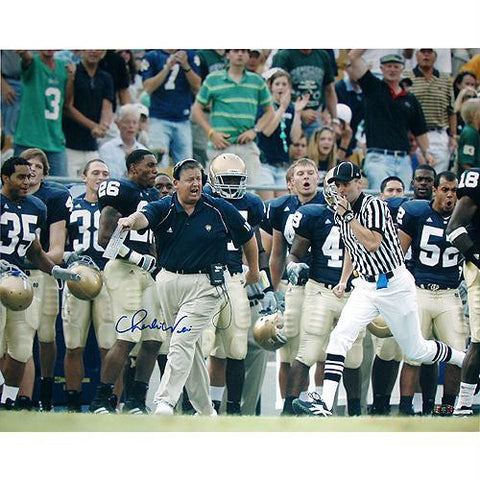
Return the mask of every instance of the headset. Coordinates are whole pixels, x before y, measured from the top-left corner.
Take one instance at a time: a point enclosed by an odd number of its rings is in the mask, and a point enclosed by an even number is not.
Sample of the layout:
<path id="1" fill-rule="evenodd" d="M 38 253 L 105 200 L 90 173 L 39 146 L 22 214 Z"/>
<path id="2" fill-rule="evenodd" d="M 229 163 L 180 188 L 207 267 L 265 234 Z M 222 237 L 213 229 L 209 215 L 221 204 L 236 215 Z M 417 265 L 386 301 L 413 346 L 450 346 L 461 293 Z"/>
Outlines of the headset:
<path id="1" fill-rule="evenodd" d="M 187 168 L 196 168 L 200 169 L 201 173 L 202 181 L 202 188 L 207 183 L 208 177 L 204 170 L 203 166 L 196 160 L 192 158 L 188 158 L 181 161 L 174 166 L 173 171 L 173 178 L 180 181 L 180 176 L 182 169 Z"/>

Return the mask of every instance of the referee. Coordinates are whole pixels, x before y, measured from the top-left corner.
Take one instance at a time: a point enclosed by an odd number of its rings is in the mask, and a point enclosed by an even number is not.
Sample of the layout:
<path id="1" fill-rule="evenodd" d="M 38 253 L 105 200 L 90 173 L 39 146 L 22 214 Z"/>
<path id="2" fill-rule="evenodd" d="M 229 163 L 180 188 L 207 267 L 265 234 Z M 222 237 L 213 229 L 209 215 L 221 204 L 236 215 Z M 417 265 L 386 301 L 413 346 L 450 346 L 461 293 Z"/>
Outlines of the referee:
<path id="1" fill-rule="evenodd" d="M 227 243 L 232 240 L 236 248 L 242 247 L 249 270 L 246 275 L 246 283 L 258 282 L 258 250 L 253 230 L 236 208 L 224 199 L 212 197 L 201 192 L 206 177 L 200 164 L 192 159 L 186 159 L 176 165 L 173 172 L 175 193 L 145 206 L 142 210 L 118 221 L 125 230 L 140 230 L 148 227 L 153 230 L 157 238 L 160 255 L 159 264 L 162 268 L 156 279 L 162 311 L 165 318 L 167 335 L 171 335 L 167 361 L 160 385 L 155 396 L 156 414 L 171 415 L 184 386 L 195 410 L 202 415 L 216 415 L 209 393 L 209 379 L 205 359 L 201 348 L 202 332 L 219 313 L 226 295 L 225 280 L 229 275 L 225 267 L 228 258 Z M 159 328 L 152 324 L 148 328 Z"/>
<path id="2" fill-rule="evenodd" d="M 331 415 L 335 394 L 343 373 L 346 354 L 355 341 L 360 331 L 379 315 L 383 317 L 402 350 L 407 360 L 430 364 L 439 361 L 444 361 L 461 367 L 465 354 L 435 340 L 425 340 L 421 335 L 414 278 L 406 268 L 396 230 L 387 205 L 380 199 L 362 192 L 362 182 L 360 169 L 349 161 L 336 166 L 329 184 L 335 183 L 338 196 L 334 221 L 339 225 L 346 248 L 345 258 L 341 278 L 333 293 L 340 297 L 344 294 L 347 280 L 353 272 L 357 278 L 353 281 L 354 289 L 344 307 L 337 325 L 331 334 L 326 357 L 322 398 L 315 393 L 310 394 L 311 401 L 294 400 L 293 407 L 296 414 L 324 416 Z"/>

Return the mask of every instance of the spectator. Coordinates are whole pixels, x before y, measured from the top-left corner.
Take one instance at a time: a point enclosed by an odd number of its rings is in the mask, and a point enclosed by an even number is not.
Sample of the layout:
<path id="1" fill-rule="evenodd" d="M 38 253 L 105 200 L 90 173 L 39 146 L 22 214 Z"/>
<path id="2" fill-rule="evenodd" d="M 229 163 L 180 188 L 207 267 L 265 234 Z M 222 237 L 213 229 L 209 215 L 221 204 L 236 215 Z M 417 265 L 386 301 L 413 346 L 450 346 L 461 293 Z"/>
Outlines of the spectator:
<path id="1" fill-rule="evenodd" d="M 325 104 L 333 119 L 337 118 L 337 110 L 336 112 L 337 98 L 334 86 L 334 75 L 332 71 L 330 56 L 325 50 L 309 49 L 286 49 L 278 51 L 273 60 L 273 67 L 279 67 L 287 71 L 292 76 L 293 90 L 293 96 L 294 100 L 305 93 L 310 93 L 310 100 L 306 107 L 302 113 L 302 128 L 308 138 L 321 126 L 320 114 Z"/>
<path id="2" fill-rule="evenodd" d="M 402 180 L 398 177 L 394 176 L 389 176 L 384 179 L 381 184 L 380 189 L 381 195 L 380 193 L 380 198 L 384 199 L 392 197 L 404 197 L 404 184 Z"/>
<path id="3" fill-rule="evenodd" d="M 201 79 L 199 75 L 199 61 L 195 56 L 193 50 L 172 50 L 153 50 L 147 53 L 145 60 L 145 68 L 142 72 L 145 90 L 150 96 L 150 139 L 152 147 L 156 152 L 162 152 L 163 156 L 159 166 L 165 167 L 170 165 L 169 157 L 172 156 L 174 164 L 192 156 L 192 135 L 189 118 L 194 95 L 196 95 L 201 85 Z"/>
<path id="4" fill-rule="evenodd" d="M 467 87 L 460 91 L 455 101 L 454 106 L 454 111 L 457 117 L 457 136 L 460 135 L 464 127 L 464 122 L 460 114 L 461 108 L 465 101 L 477 98 L 477 92 L 473 89 L 475 88 Z"/>
<path id="5" fill-rule="evenodd" d="M 125 62 L 129 84 L 129 90 L 131 99 L 133 103 L 138 102 L 140 97 L 140 95 L 143 90 L 143 84 L 141 76 L 138 72 L 137 65 L 135 59 L 131 50 L 119 50 L 118 52 Z"/>
<path id="6" fill-rule="evenodd" d="M 461 67 L 461 71 L 470 71 L 475 75 L 476 79 L 480 79 L 480 53 L 475 54 L 470 60 Z"/>
<path id="7" fill-rule="evenodd" d="M 319 171 L 320 178 L 320 182 L 322 182 L 326 172 L 335 167 L 338 161 L 337 152 L 337 147 L 335 139 L 335 132 L 333 128 L 327 125 L 325 125 L 315 132 L 310 138 L 308 146 L 307 157 L 314 161 Z"/>
<path id="8" fill-rule="evenodd" d="M 116 122 L 119 132 L 119 136 L 110 140 L 102 145 L 99 150 L 100 157 L 106 164 L 110 172 L 110 176 L 115 179 L 122 178 L 128 178 L 125 160 L 128 155 L 133 151 L 139 149 L 146 150 L 146 147 L 136 139 L 139 130 L 140 112 L 136 105 L 132 104 L 123 105 L 118 109 Z"/>
<path id="9" fill-rule="evenodd" d="M 15 51 L 5 50 L 1 50 L 1 106 L 2 130 L 6 136 L 5 141 L 9 148 L 13 143 L 13 138 L 20 108 L 21 82 L 21 76 L 20 57 Z"/>
<path id="10" fill-rule="evenodd" d="M 207 76 L 195 101 L 192 112 L 193 118 L 207 134 L 210 141 L 207 153 L 209 161 L 222 153 L 235 153 L 243 159 L 249 173 L 249 182 L 254 185 L 260 181 L 260 152 L 254 141 L 263 126 L 269 123 L 274 115 L 271 96 L 264 81 L 260 76 L 247 71 L 245 67 L 248 60 L 248 49 L 233 49 L 227 51 L 226 56 L 230 63 L 228 69 L 211 73 Z M 211 124 L 207 118 L 203 110 L 207 105 L 211 105 Z M 264 113 L 256 123 L 257 112 L 259 107 L 264 108 Z"/>
<path id="11" fill-rule="evenodd" d="M 290 158 L 290 163 L 292 163 L 300 158 L 306 157 L 307 155 L 308 140 L 306 135 L 302 132 L 300 137 L 298 141 L 290 144 L 289 154 Z"/>
<path id="12" fill-rule="evenodd" d="M 262 75 L 265 69 L 265 63 L 266 59 L 262 49 L 250 49 L 249 52 L 249 59 L 247 63 L 246 67 L 248 71 Z"/>
<path id="13" fill-rule="evenodd" d="M 469 87 L 475 90 L 477 83 L 476 77 L 474 73 L 467 70 L 464 70 L 458 74 L 455 78 L 453 82 L 454 94 L 455 99 L 457 99 L 460 92 L 462 89 Z"/>
<path id="14" fill-rule="evenodd" d="M 348 68 L 349 77 L 358 80 L 364 93 L 365 101 L 365 122 L 367 145 L 367 152 L 363 167 L 368 180 L 370 189 L 378 190 L 383 179 L 390 175 L 395 175 L 401 178 L 405 185 L 410 184 L 412 176 L 412 169 L 408 152 L 409 148 L 408 131 L 412 131 L 428 161 L 433 161 L 433 157 L 428 152 L 429 145 L 425 120 L 420 104 L 413 94 L 405 92 L 400 86 L 399 82 L 402 77 L 404 59 L 399 55 L 387 55 L 381 58 L 381 67 L 384 77 L 383 81 L 376 78 L 368 69 L 366 64 L 361 57 L 365 50 L 350 50 L 349 57 L 351 64 Z"/>
<path id="15" fill-rule="evenodd" d="M 458 145 L 458 176 L 467 169 L 480 167 L 480 135 L 479 131 L 480 127 L 480 99 L 472 99 L 465 102 L 461 109 L 461 114 L 465 124 L 460 137 Z"/>
<path id="16" fill-rule="evenodd" d="M 352 131 L 352 137 L 346 153 L 347 158 L 351 156 L 353 151 L 356 147 L 357 143 L 356 135 L 359 124 L 365 117 L 365 107 L 364 103 L 363 92 L 358 82 L 353 80 L 346 74 L 344 78 L 340 80 L 335 84 L 335 88 L 339 104 L 344 104 L 350 107 L 352 114 L 350 123 L 350 127 Z"/>
<path id="17" fill-rule="evenodd" d="M 65 116 L 63 126 L 66 139 L 68 166 L 68 176 L 73 177 L 80 177 L 87 162 L 99 156 L 97 139 L 104 137 L 108 130 L 113 117 L 113 111 L 112 107 L 114 100 L 113 80 L 110 74 L 99 67 L 99 62 L 104 54 L 104 50 L 82 50 L 81 55 L 81 61 L 78 65 L 75 75 L 73 101 L 65 105 Z"/>
<path id="18" fill-rule="evenodd" d="M 268 78 L 267 83 L 272 96 L 275 113 L 270 123 L 265 126 L 258 136 L 258 145 L 261 151 L 262 165 L 262 184 L 280 186 L 286 189 L 285 174 L 289 164 L 289 147 L 290 143 L 298 141 L 301 135 L 301 112 L 309 100 L 308 94 L 297 99 L 294 106 L 291 102 L 291 91 L 292 85 L 290 76 L 286 71 L 279 69 Z M 285 194 L 281 191 L 260 191 L 260 195 L 264 200 Z"/>
<path id="19" fill-rule="evenodd" d="M 406 71 L 404 75 L 412 80 L 411 92 L 415 95 L 421 104 L 427 126 L 430 151 L 435 160 L 434 166 L 438 172 L 449 170 L 451 154 L 456 149 L 456 116 L 453 111 L 453 84 L 448 74 L 441 73 L 435 68 L 437 53 L 433 48 L 423 48 L 416 51 L 417 66 L 411 71 Z"/>
<path id="20" fill-rule="evenodd" d="M 218 70 L 222 70 L 228 67 L 224 49 L 197 50 L 197 55 L 200 61 L 199 72 L 202 82 L 208 74 Z M 190 119 L 191 123 L 193 148 L 193 157 L 200 162 L 203 166 L 207 166 L 208 160 L 207 153 L 208 139 L 206 134 L 203 130 L 194 120 L 192 115 Z M 204 111 L 208 121 L 210 122 L 210 114 L 207 106 Z"/>
<path id="21" fill-rule="evenodd" d="M 14 139 L 16 156 L 30 148 L 41 148 L 48 157 L 51 175 L 62 176 L 67 176 L 67 161 L 65 151 L 65 137 L 62 129 L 63 105 L 70 102 L 73 91 L 73 76 L 75 69 L 74 65 L 61 60 L 54 60 L 54 50 L 41 50 L 35 57 L 30 51 L 19 51 L 22 73 L 22 100 Z"/>

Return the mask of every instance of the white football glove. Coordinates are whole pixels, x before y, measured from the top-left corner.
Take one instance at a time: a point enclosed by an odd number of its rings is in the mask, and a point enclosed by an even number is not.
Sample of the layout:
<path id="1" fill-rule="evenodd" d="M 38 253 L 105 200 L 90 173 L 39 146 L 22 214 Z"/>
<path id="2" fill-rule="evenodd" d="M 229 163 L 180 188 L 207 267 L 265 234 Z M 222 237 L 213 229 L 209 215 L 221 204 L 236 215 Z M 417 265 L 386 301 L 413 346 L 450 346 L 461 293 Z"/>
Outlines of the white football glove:
<path id="1" fill-rule="evenodd" d="M 140 261 L 136 263 L 139 267 L 146 271 L 152 273 L 156 266 L 156 261 L 155 257 L 152 256 L 147 254 L 143 254 L 145 255 L 142 255 Z"/>
<path id="2" fill-rule="evenodd" d="M 84 249 L 82 247 L 80 250 L 71 252 L 69 251 L 64 252 L 63 257 L 63 262 L 68 265 L 79 260 L 81 256 L 83 256 Z"/>
<path id="3" fill-rule="evenodd" d="M 308 276 L 309 266 L 305 263 L 297 263 L 292 261 L 287 265 L 286 270 L 289 282 L 293 285 L 297 285 L 299 278 L 302 277 Z"/>
<path id="4" fill-rule="evenodd" d="M 68 269 L 63 268 L 57 265 L 55 265 L 52 270 L 51 273 L 54 278 L 58 280 L 67 281 L 79 281 L 81 280 L 81 276 L 73 272 L 72 272 Z"/>
<path id="5" fill-rule="evenodd" d="M 276 291 L 275 294 L 275 296 L 277 304 L 277 309 L 283 313 L 284 313 L 285 309 L 285 293 L 281 291 Z"/>
<path id="6" fill-rule="evenodd" d="M 260 302 L 262 306 L 262 310 L 264 311 L 269 310 L 273 312 L 277 310 L 277 300 L 274 292 L 273 291 L 269 291 L 265 293 L 263 298 Z"/>

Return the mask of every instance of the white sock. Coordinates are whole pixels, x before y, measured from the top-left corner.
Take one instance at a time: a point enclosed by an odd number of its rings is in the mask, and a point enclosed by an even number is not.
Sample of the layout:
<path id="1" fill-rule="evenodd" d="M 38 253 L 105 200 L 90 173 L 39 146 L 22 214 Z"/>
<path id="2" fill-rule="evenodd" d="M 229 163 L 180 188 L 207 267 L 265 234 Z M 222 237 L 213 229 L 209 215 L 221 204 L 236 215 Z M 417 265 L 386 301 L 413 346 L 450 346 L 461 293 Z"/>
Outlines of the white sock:
<path id="1" fill-rule="evenodd" d="M 414 412 L 422 412 L 423 406 L 423 400 L 422 393 L 414 393 L 413 402 L 413 406 Z"/>
<path id="2" fill-rule="evenodd" d="M 315 388 L 315 392 L 320 396 L 322 396 L 323 392 L 323 385 L 321 386 L 316 386 Z"/>
<path id="3" fill-rule="evenodd" d="M 9 385 L 4 384 L 2 393 L 0 403 L 5 404 L 7 399 L 11 399 L 11 400 L 15 401 L 17 394 L 19 390 L 19 387 L 7 386 Z"/>
<path id="4" fill-rule="evenodd" d="M 471 407 L 473 403 L 473 397 L 476 386 L 476 384 L 470 384 L 461 382 L 459 395 L 458 397 L 457 408 L 464 406 Z"/>
<path id="5" fill-rule="evenodd" d="M 4 376 L 3 375 L 0 369 L 0 386 L 2 386 L 5 382 Z"/>
<path id="6" fill-rule="evenodd" d="M 327 409 L 332 410 L 336 392 L 339 384 L 338 382 L 332 380 L 324 379 L 323 389 L 322 396 L 322 400 L 325 402 Z"/>
<path id="7" fill-rule="evenodd" d="M 309 397 L 308 396 L 308 391 L 302 391 L 299 396 L 299 399 L 302 401 L 307 401 Z"/>
<path id="8" fill-rule="evenodd" d="M 222 401 L 225 388 L 225 386 L 210 386 L 210 390 L 211 396 L 212 401 L 217 401 L 221 402 Z"/>

